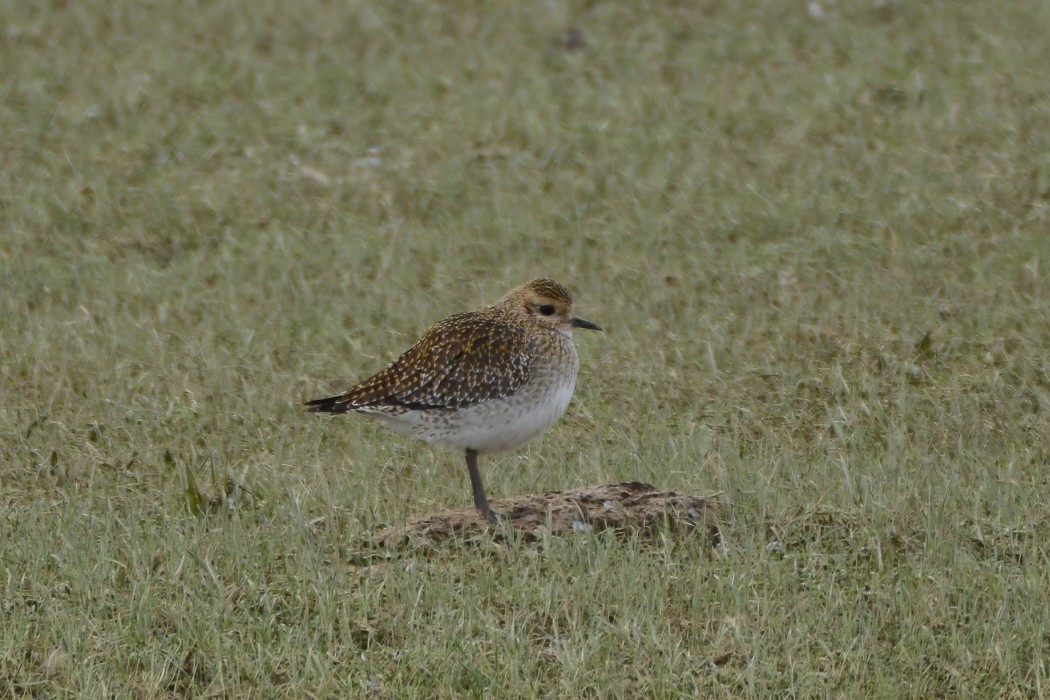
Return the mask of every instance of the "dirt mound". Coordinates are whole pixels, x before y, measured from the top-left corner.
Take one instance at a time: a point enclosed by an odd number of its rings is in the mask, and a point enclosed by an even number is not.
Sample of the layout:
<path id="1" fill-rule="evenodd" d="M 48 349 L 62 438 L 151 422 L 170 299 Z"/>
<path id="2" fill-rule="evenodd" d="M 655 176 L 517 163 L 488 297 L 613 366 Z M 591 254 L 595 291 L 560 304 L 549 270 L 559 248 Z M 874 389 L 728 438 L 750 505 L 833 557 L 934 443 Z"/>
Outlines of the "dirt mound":
<path id="1" fill-rule="evenodd" d="M 638 482 L 626 482 L 617 484 L 492 501 L 492 507 L 504 516 L 499 524 L 488 523 L 473 507 L 442 511 L 409 522 L 405 526 L 386 528 L 372 537 L 371 546 L 387 548 L 396 547 L 417 541 L 436 543 L 452 538 L 467 538 L 485 533 L 498 541 L 512 534 L 528 541 L 537 540 L 543 534 L 566 535 L 616 529 L 627 531 L 653 531 L 659 528 L 684 529 L 704 534 L 714 543 L 719 542 L 718 505 L 704 498 L 682 495 L 672 491 L 659 491 L 649 484 Z"/>

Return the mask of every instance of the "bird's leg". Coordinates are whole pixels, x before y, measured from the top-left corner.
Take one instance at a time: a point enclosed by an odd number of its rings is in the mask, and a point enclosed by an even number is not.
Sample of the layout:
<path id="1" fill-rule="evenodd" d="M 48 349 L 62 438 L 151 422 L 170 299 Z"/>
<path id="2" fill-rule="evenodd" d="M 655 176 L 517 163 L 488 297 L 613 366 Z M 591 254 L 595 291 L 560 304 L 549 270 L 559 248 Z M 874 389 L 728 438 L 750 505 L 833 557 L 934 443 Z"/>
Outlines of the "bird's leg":
<path id="1" fill-rule="evenodd" d="M 470 478 L 475 508 L 491 523 L 498 523 L 500 515 L 491 509 L 485 494 L 478 466 L 478 455 L 477 450 L 469 449 L 466 452 L 466 460 Z"/>

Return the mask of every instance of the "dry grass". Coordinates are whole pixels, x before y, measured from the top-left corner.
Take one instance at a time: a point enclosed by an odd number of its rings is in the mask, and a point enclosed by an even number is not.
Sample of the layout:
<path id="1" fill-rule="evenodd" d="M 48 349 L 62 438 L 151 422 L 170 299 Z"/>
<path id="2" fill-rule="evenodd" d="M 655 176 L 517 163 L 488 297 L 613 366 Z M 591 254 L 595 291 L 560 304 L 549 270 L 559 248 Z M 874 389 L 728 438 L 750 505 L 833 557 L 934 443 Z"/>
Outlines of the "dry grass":
<path id="1" fill-rule="evenodd" d="M 1050 4 L 824 1 L 820 18 L 799 2 L 661 4 L 637 11 L 628 3 L 473 5 L 240 2 L 119 5 L 0 3 L 0 393 L 0 696 L 463 697 L 1045 696 L 1049 637 L 1048 522 L 1050 98 L 1045 80 Z M 327 421 L 301 413 L 299 402 L 380 368 L 434 319 L 483 303 L 538 273 L 573 286 L 583 314 L 609 330 L 580 340 L 583 371 L 571 412 L 539 445 L 485 463 L 493 498 L 633 480 L 692 494 L 716 494 L 726 514 L 724 551 L 683 540 L 601 536 L 484 543 L 362 566 L 347 553 L 377 529 L 470 500 L 460 461 L 359 420 Z"/>

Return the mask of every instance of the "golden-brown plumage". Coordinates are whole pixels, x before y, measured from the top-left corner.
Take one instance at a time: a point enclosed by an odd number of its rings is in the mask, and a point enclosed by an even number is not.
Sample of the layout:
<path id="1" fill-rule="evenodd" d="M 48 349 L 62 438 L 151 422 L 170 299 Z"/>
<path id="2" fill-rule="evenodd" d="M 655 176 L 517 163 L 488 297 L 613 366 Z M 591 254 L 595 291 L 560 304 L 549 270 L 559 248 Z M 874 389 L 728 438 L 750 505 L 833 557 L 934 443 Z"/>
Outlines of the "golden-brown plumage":
<path id="1" fill-rule="evenodd" d="M 600 330 L 595 324 L 573 316 L 573 301 L 565 287 L 549 279 L 538 279 L 510 292 L 494 304 L 479 311 L 454 315 L 428 329 L 419 341 L 387 367 L 342 394 L 307 402 L 308 411 L 332 413 L 360 412 L 376 416 L 392 428 L 421 439 L 466 452 L 476 507 L 490 520 L 496 519 L 487 502 L 477 468 L 477 454 L 513 449 L 541 433 L 563 414 L 573 392 L 579 362 L 570 335 L 574 328 Z"/>
<path id="2" fill-rule="evenodd" d="M 344 412 L 365 409 L 415 410 L 459 408 L 476 402 L 503 397 L 514 393 L 528 380 L 532 359 L 530 330 L 507 320 L 502 313 L 471 312 L 452 316 L 429 328 L 422 338 L 390 365 L 339 396 L 312 401 L 307 404 L 313 411 Z"/>

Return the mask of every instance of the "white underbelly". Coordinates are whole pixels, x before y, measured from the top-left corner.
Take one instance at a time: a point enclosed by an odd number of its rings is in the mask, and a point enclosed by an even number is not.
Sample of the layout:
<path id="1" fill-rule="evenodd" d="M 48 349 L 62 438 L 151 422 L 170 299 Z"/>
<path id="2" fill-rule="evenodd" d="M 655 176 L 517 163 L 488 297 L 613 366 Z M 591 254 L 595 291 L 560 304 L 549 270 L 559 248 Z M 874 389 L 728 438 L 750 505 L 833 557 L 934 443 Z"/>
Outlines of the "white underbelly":
<path id="1" fill-rule="evenodd" d="M 574 384 L 565 384 L 548 394 L 544 400 L 529 404 L 512 402 L 484 402 L 460 411 L 451 421 L 456 427 L 443 439 L 437 441 L 441 444 L 453 450 L 473 449 L 481 453 L 501 452 L 515 449 L 537 437 L 549 428 L 565 413 L 573 394 Z"/>
<path id="2" fill-rule="evenodd" d="M 518 395 L 506 398 L 484 401 L 457 410 L 442 410 L 406 411 L 395 414 L 368 411 L 393 429 L 419 439 L 458 451 L 472 449 L 482 453 L 489 453 L 513 450 L 540 435 L 558 420 L 565 412 L 572 398 L 575 381 L 562 382 L 539 396 Z"/>

